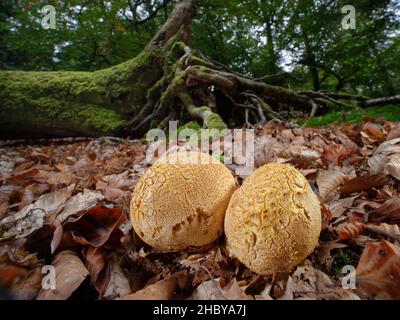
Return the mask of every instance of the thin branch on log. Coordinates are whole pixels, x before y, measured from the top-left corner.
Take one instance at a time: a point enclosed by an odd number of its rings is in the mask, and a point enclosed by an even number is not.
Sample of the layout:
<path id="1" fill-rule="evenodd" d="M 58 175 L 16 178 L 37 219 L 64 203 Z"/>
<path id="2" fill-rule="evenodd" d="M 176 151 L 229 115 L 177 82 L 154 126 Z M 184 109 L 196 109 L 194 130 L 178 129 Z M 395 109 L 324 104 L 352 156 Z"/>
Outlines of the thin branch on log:
<path id="1" fill-rule="evenodd" d="M 375 106 L 379 105 L 394 104 L 400 104 L 400 95 L 395 95 L 397 96 L 379 98 L 375 99 L 371 99 L 360 103 L 360 106 L 365 107 Z"/>

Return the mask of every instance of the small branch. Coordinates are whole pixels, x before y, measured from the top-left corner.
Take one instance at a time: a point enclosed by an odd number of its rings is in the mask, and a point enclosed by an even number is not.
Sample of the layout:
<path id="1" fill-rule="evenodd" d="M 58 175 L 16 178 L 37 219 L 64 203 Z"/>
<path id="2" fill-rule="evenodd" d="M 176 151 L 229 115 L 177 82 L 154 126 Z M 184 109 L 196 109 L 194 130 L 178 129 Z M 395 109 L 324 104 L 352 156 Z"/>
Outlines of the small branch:
<path id="1" fill-rule="evenodd" d="M 389 97 L 385 97 L 374 99 L 367 100 L 360 103 L 360 106 L 365 107 L 375 106 L 379 105 L 394 104 L 400 104 L 400 95 L 396 95 L 396 96 Z"/>

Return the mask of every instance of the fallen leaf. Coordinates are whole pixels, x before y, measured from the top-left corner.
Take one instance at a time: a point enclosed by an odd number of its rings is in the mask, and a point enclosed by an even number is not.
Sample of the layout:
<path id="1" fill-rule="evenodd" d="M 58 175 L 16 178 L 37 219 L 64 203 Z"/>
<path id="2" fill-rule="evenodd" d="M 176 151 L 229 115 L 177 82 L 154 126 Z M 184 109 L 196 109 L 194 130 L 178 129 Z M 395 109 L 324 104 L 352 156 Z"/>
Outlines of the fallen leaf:
<path id="1" fill-rule="evenodd" d="M 400 152 L 389 157 L 384 167 L 384 173 L 392 176 L 398 180 L 400 180 Z"/>
<path id="2" fill-rule="evenodd" d="M 357 196 L 340 199 L 332 202 L 333 203 L 328 204 L 328 208 L 330 209 L 333 218 L 337 218 L 342 216 L 351 206 L 352 208 L 354 201 L 359 197 L 357 194 Z"/>
<path id="3" fill-rule="evenodd" d="M 119 300 L 171 300 L 174 296 L 175 292 L 178 287 L 178 281 L 176 277 L 172 276 L 171 277 L 159 281 L 131 294 L 118 299 Z"/>
<path id="4" fill-rule="evenodd" d="M 344 197 L 353 193 L 357 193 L 362 191 L 366 191 L 372 188 L 379 187 L 384 185 L 388 183 L 389 181 L 385 175 L 381 174 L 374 174 L 376 175 L 360 176 L 350 180 L 346 181 L 342 187 L 341 186 L 340 193 L 341 197 Z"/>
<path id="5" fill-rule="evenodd" d="M 265 287 L 267 283 L 267 281 L 264 276 L 258 275 L 251 281 L 244 291 L 246 295 L 256 295 L 260 293 Z"/>
<path id="6" fill-rule="evenodd" d="M 341 144 L 330 144 L 325 148 L 323 154 L 322 152 L 321 158 L 324 164 L 329 167 L 335 166 L 339 166 L 343 161 L 345 159 L 353 153 L 354 153 L 354 150 Z"/>
<path id="7" fill-rule="evenodd" d="M 400 197 L 396 197 L 398 198 L 390 199 L 385 202 L 379 207 L 376 209 L 369 212 L 369 219 L 374 222 L 385 222 L 394 224 L 396 223 L 400 223 Z"/>
<path id="8" fill-rule="evenodd" d="M 393 139 L 400 138 L 400 123 L 396 123 L 396 124 L 389 132 L 386 139 L 388 141 Z"/>
<path id="9" fill-rule="evenodd" d="M 83 254 L 85 259 L 85 265 L 87 268 L 91 278 L 91 282 L 98 292 L 101 294 L 105 291 L 105 285 L 108 283 L 109 279 L 106 280 L 102 279 L 99 282 L 98 280 L 102 271 L 103 271 L 106 265 L 106 257 L 107 255 L 105 251 L 100 248 L 92 247 L 88 247 L 83 250 Z M 102 277 L 105 278 L 105 276 Z"/>
<path id="10" fill-rule="evenodd" d="M 287 161 L 292 163 L 307 162 L 315 161 L 321 157 L 321 154 L 317 151 L 301 145 L 289 145 L 289 146 L 278 153 L 278 156 L 288 160 Z"/>
<path id="11" fill-rule="evenodd" d="M 360 235 L 364 229 L 365 228 L 365 224 L 360 222 L 354 221 L 353 222 L 349 222 L 339 226 L 338 228 L 339 240 L 349 240 L 354 239 Z"/>
<path id="12" fill-rule="evenodd" d="M 100 201 L 104 199 L 104 196 L 99 192 L 93 191 L 88 189 L 84 189 L 84 191 L 73 196 L 66 202 L 64 207 L 62 211 L 58 214 L 57 219 L 61 222 L 65 220 L 70 216 L 81 212 L 88 209 L 96 204 Z"/>
<path id="13" fill-rule="evenodd" d="M 291 277 L 289 276 L 286 282 L 286 287 L 284 292 L 283 295 L 278 298 L 278 300 L 292 300 L 294 299 L 293 288 L 293 281 Z"/>
<path id="14" fill-rule="evenodd" d="M 345 183 L 348 177 L 342 170 L 338 169 L 331 169 L 326 171 L 320 171 L 319 175 L 317 179 L 317 184 L 319 189 L 319 193 L 322 199 L 322 200 L 326 201 L 333 196 L 336 191 L 341 185 Z"/>
<path id="15" fill-rule="evenodd" d="M 66 239 L 70 239 L 77 244 L 82 245 L 89 245 L 95 247 L 103 246 L 111 237 L 113 232 L 119 233 L 120 237 L 124 236 L 118 228 L 126 219 L 119 208 L 114 208 L 114 209 L 103 206 L 97 206 L 88 209 L 86 213 L 76 219 L 69 220 L 64 226 L 64 235 Z"/>
<path id="16" fill-rule="evenodd" d="M 385 140 L 387 134 L 382 126 L 371 122 L 366 122 L 363 126 L 362 130 L 361 131 L 362 142 L 365 144 L 374 144 L 379 143 Z"/>
<path id="17" fill-rule="evenodd" d="M 48 184 L 54 185 L 61 184 L 65 184 L 67 185 L 71 183 L 72 181 L 73 176 L 71 172 L 67 171 L 61 171 L 63 172 L 58 172 L 50 175 L 50 176 L 47 181 Z"/>
<path id="18" fill-rule="evenodd" d="M 106 284 L 104 292 L 102 294 L 103 299 L 113 299 L 129 295 L 132 292 L 130 286 L 129 281 L 125 273 L 122 269 L 119 264 L 117 255 L 114 253 L 109 256 L 107 268 L 107 273 L 109 273 L 109 279 Z"/>
<path id="19" fill-rule="evenodd" d="M 247 296 L 237 283 L 236 279 L 232 279 L 229 284 L 221 288 L 220 284 L 219 279 L 213 279 L 206 281 L 202 282 L 188 299 L 189 300 L 251 300 L 250 296 Z"/>
<path id="20" fill-rule="evenodd" d="M 43 195 L 34 203 L 26 207 L 15 214 L 11 216 L 7 217 L 0 221 L 0 225 L 16 222 L 24 218 L 30 214 L 34 211 L 39 212 L 45 212 L 45 215 L 50 215 L 55 214 L 61 211 L 66 201 L 70 196 L 73 188 L 73 184 L 67 188 L 65 188 Z"/>
<path id="21" fill-rule="evenodd" d="M 400 263 L 399 248 L 387 241 L 382 241 L 368 244 L 365 248 L 356 269 L 356 277 L 357 291 L 362 293 L 373 299 L 391 299 L 400 300 Z"/>
<path id="22" fill-rule="evenodd" d="M 52 264 L 55 269 L 55 281 L 56 289 L 42 289 L 37 296 L 37 300 L 67 300 L 71 295 L 81 284 L 89 274 L 88 271 L 80 259 L 73 251 L 63 251 L 58 253 L 54 259 Z"/>
<path id="23" fill-rule="evenodd" d="M 384 172 L 386 165 L 390 159 L 391 156 L 398 154 L 400 154 L 400 138 L 396 138 L 382 143 L 379 146 L 368 160 L 368 164 L 371 170 L 371 172 L 375 174 Z"/>
<path id="24" fill-rule="evenodd" d="M 395 224 L 391 224 L 381 223 L 377 225 L 369 223 L 365 227 L 365 229 L 376 234 L 378 234 L 395 240 L 399 242 L 400 244 L 400 230 L 399 226 Z"/>
<path id="25" fill-rule="evenodd" d="M 18 299 L 25 300 L 30 300 L 35 299 L 42 287 L 42 280 L 43 276 L 42 271 L 42 265 L 32 270 L 30 270 L 22 280 L 14 283 L 11 289 L 17 295 Z"/>
<path id="26" fill-rule="evenodd" d="M 302 265 L 298 266 L 292 275 L 292 280 L 293 294 L 295 298 L 320 299 L 330 299 L 335 300 L 343 294 L 342 289 L 333 282 L 328 275 L 312 266 L 309 261 L 305 261 Z"/>

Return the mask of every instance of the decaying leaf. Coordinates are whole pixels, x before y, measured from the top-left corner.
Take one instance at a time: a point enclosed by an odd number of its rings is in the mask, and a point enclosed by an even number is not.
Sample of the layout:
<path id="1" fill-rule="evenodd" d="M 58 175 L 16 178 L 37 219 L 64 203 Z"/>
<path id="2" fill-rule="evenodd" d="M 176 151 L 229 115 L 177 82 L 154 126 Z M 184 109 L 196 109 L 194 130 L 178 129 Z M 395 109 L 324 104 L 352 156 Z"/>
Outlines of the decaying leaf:
<path id="1" fill-rule="evenodd" d="M 395 240 L 400 243 L 400 229 L 398 225 L 394 224 L 385 224 L 387 223 L 374 224 L 368 223 L 370 224 L 366 224 L 365 229 L 376 234 Z"/>
<path id="2" fill-rule="evenodd" d="M 388 171 L 393 171 L 393 163 L 397 165 L 394 166 L 397 168 L 398 156 L 400 153 L 400 138 L 397 138 L 381 143 L 372 156 L 368 161 L 371 172 L 375 174 L 385 172 L 389 174 Z M 391 165 L 390 162 L 391 157 L 396 157 Z M 389 162 L 389 169 L 386 167 Z M 396 169 L 395 172 L 396 174 Z"/>
<path id="3" fill-rule="evenodd" d="M 294 163 L 305 162 L 309 162 L 314 161 L 320 158 L 321 156 L 320 152 L 311 149 L 305 146 L 299 145 L 290 145 L 290 146 L 284 149 L 278 153 L 278 156 L 282 158 L 287 159 L 288 162 Z"/>
<path id="4" fill-rule="evenodd" d="M 344 159 L 345 159 L 354 152 L 354 150 L 341 144 L 331 144 L 325 147 L 323 154 L 322 152 L 321 158 L 324 164 L 329 167 L 341 165 Z"/>
<path id="5" fill-rule="evenodd" d="M 342 170 L 338 169 L 333 169 L 325 171 L 321 171 L 317 179 L 317 182 L 321 198 L 326 201 L 327 199 L 332 197 L 337 189 L 343 184 L 347 181 L 348 177 Z"/>
<path id="6" fill-rule="evenodd" d="M 219 279 L 213 279 L 202 282 L 188 299 L 191 300 L 251 300 L 251 297 L 246 295 L 240 287 L 235 279 L 232 279 L 229 284 L 221 288 L 220 284 Z"/>
<path id="7" fill-rule="evenodd" d="M 12 236 L 16 238 L 21 238 L 26 237 L 43 226 L 45 217 L 56 214 L 62 210 L 67 199 L 71 194 L 73 186 L 69 186 L 68 188 L 64 188 L 54 192 L 43 195 L 37 201 L 18 212 L 14 215 L 7 217 L 0 221 L 0 226 L 10 226 L 9 228 L 5 228 L 8 236 Z"/>
<path id="8" fill-rule="evenodd" d="M 351 207 L 352 207 L 354 202 L 359 196 L 357 194 L 357 196 L 340 199 L 329 204 L 328 207 L 330 209 L 333 218 L 337 218 L 341 216 Z"/>
<path id="9" fill-rule="evenodd" d="M 353 193 L 357 193 L 363 191 L 369 190 L 369 189 L 382 186 L 388 183 L 389 181 L 385 175 L 381 174 L 377 174 L 373 175 L 365 176 L 360 176 L 350 180 L 346 181 L 340 190 L 341 197 L 347 196 Z"/>
<path id="10" fill-rule="evenodd" d="M 360 222 L 354 221 L 352 221 L 339 226 L 338 228 L 339 240 L 349 240 L 354 239 L 359 235 L 361 234 L 365 227 L 365 224 Z"/>
<path id="11" fill-rule="evenodd" d="M 131 292 L 129 281 L 125 273 L 120 266 L 116 254 L 111 254 L 108 260 L 108 267 L 106 271 L 109 275 L 109 279 L 106 284 L 104 292 L 102 294 L 103 299 L 113 299 L 129 295 Z"/>
<path id="12" fill-rule="evenodd" d="M 89 208 L 95 205 L 99 201 L 104 199 L 104 197 L 101 193 L 93 191 L 88 189 L 84 189 L 84 191 L 73 196 L 66 202 L 64 207 L 62 211 L 58 214 L 57 219 L 61 222 L 65 220 L 70 216 L 76 214 Z"/>
<path id="13" fill-rule="evenodd" d="M 361 133 L 362 140 L 364 144 L 374 144 L 379 143 L 385 140 L 387 134 L 382 126 L 379 125 L 371 122 L 366 122 L 363 126 Z"/>
<path id="14" fill-rule="evenodd" d="M 173 277 L 169 277 L 171 278 L 164 279 L 154 284 L 152 284 L 132 294 L 120 298 L 120 300 L 170 300 L 174 297 L 174 293 L 177 287 L 177 280 Z"/>
<path id="15" fill-rule="evenodd" d="M 78 288 L 88 275 L 89 273 L 80 258 L 73 251 L 63 251 L 58 253 L 54 259 L 52 264 L 55 269 L 55 289 L 42 289 L 39 293 L 37 297 L 38 300 L 65 300 L 69 298 L 74 291 Z"/>
<path id="16" fill-rule="evenodd" d="M 387 174 L 388 174 L 399 180 L 400 180 L 400 153 L 396 153 L 389 157 L 385 165 L 384 169 L 384 173 Z"/>
<path id="17" fill-rule="evenodd" d="M 380 222 L 385 222 L 394 224 L 396 223 L 400 223 L 400 197 L 397 198 L 389 199 L 376 209 L 370 212 L 369 215 L 371 221 Z"/>
<path id="18" fill-rule="evenodd" d="M 357 282 L 357 291 L 373 299 L 400 299 L 400 248 L 387 241 L 382 241 L 368 244 L 364 250 L 356 270 Z"/>
<path id="19" fill-rule="evenodd" d="M 119 208 L 110 208 L 103 206 L 89 208 L 86 213 L 76 219 L 73 219 L 67 222 L 64 227 L 64 238 L 61 245 L 71 244 L 71 241 L 81 245 L 89 245 L 95 247 L 99 247 L 105 244 L 109 239 L 112 240 L 112 233 L 114 232 L 120 234 L 119 238 L 121 238 L 123 234 L 118 228 L 126 219 Z"/>

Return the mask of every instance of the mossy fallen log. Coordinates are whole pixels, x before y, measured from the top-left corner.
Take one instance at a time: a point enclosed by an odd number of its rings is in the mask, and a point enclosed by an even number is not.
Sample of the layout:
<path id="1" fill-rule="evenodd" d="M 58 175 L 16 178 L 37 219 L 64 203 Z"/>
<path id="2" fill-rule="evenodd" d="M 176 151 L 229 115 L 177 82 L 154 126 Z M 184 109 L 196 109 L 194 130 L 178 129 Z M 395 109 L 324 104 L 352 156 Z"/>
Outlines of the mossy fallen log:
<path id="1" fill-rule="evenodd" d="M 132 117 L 139 112 L 147 100 L 147 91 L 163 76 L 162 57 L 162 50 L 144 51 L 135 58 L 113 67 L 93 72 L 40 72 L 0 71 L 0 133 L 1 137 L 36 136 L 42 136 L 46 133 L 50 136 L 85 136 L 114 135 L 125 126 Z"/>

